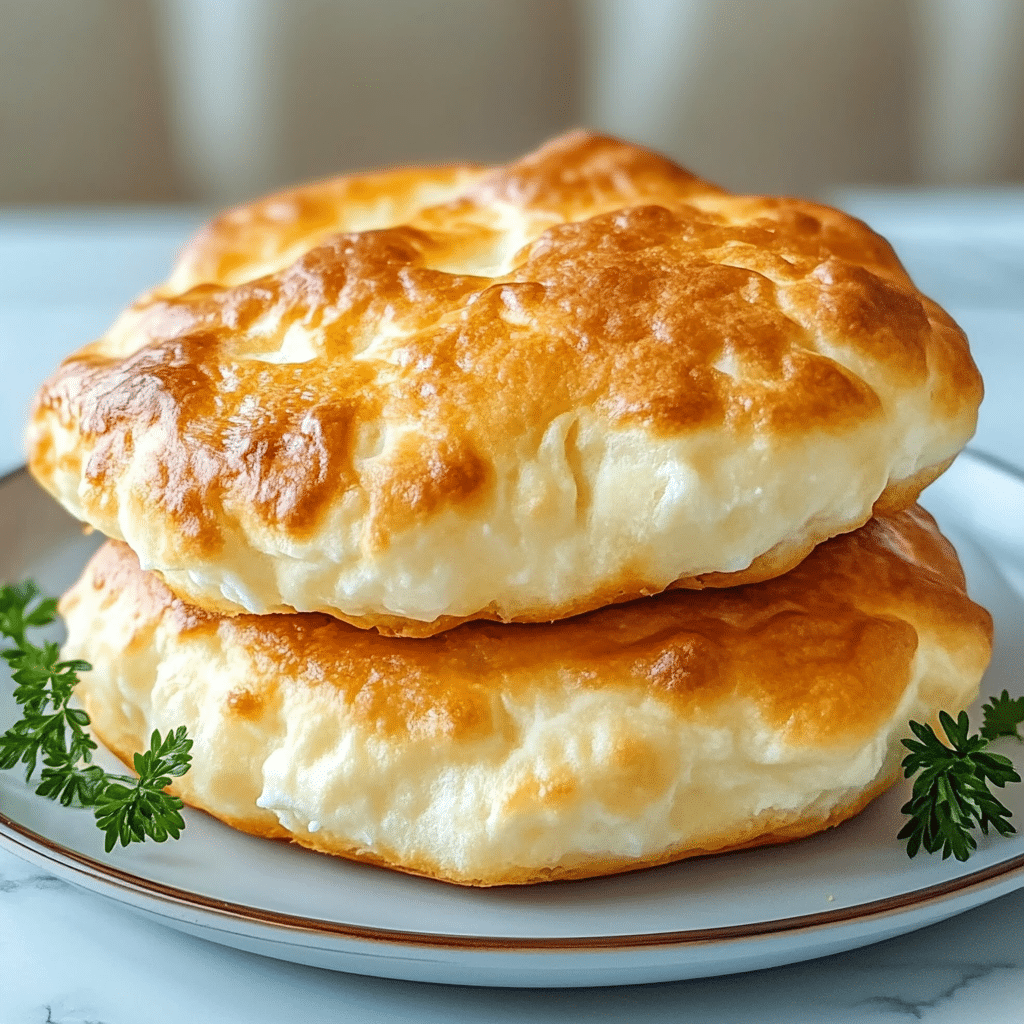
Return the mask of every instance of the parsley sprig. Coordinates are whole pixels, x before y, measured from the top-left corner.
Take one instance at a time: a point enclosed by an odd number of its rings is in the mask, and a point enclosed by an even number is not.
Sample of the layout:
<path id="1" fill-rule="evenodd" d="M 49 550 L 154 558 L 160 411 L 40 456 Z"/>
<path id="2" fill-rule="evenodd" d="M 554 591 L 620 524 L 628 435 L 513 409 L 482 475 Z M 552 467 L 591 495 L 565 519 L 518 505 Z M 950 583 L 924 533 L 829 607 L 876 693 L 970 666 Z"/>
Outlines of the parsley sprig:
<path id="1" fill-rule="evenodd" d="M 1022 781 L 1009 758 L 986 750 L 991 741 L 1003 736 L 1021 737 L 1018 727 L 1024 720 L 1024 698 L 1013 698 L 1005 691 L 983 706 L 983 724 L 978 734 L 969 735 L 969 720 L 965 711 L 955 720 L 943 710 L 938 716 L 948 744 L 942 741 L 931 726 L 911 721 L 910 727 L 917 739 L 903 739 L 903 744 L 909 751 L 902 763 L 906 779 L 914 777 L 912 797 L 901 809 L 910 819 L 897 837 L 907 841 L 907 855 L 913 858 L 922 847 L 929 853 L 942 852 L 943 860 L 951 856 L 964 862 L 976 848 L 975 828 L 987 835 L 990 828 L 1005 837 L 1017 831 L 1009 821 L 1011 813 L 989 789 L 990 784 L 998 788 Z"/>
<path id="2" fill-rule="evenodd" d="M 173 777 L 185 775 L 191 763 L 191 742 L 183 725 L 163 738 L 154 730 L 149 750 L 133 755 L 137 777 L 111 774 L 91 762 L 97 745 L 88 732 L 89 718 L 84 710 L 69 705 L 80 673 L 92 669 L 89 663 L 79 660 L 61 661 L 59 645 L 49 640 L 39 647 L 28 641 L 27 630 L 52 624 L 57 614 L 57 600 L 42 597 L 32 581 L 17 586 L 0 586 L 0 634 L 15 646 L 0 653 L 10 666 L 15 686 L 13 697 L 22 709 L 22 718 L 0 736 L 0 769 L 10 769 L 21 763 L 26 766 L 26 782 L 42 764 L 37 794 L 58 801 L 65 806 L 93 807 L 98 827 L 105 832 L 105 849 L 110 852 L 118 841 L 123 846 L 149 838 L 161 843 L 169 837 L 178 838 L 186 825 L 180 813 L 183 801 L 164 792 Z"/>

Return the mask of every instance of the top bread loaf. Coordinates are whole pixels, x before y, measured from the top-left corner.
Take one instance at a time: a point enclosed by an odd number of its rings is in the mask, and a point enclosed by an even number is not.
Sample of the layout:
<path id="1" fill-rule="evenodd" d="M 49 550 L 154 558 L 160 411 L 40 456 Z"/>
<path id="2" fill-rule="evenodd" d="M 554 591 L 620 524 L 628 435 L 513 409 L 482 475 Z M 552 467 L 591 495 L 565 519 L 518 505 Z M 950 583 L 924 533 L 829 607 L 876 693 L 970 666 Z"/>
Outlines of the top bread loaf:
<path id="1" fill-rule="evenodd" d="M 305 186 L 230 210 L 213 221 L 187 248 L 166 283 L 137 300 L 102 338 L 69 357 L 39 392 L 29 430 L 31 471 L 74 515 L 131 547 L 182 599 L 216 612 L 320 611 L 391 634 L 426 636 L 472 618 L 544 622 L 674 587 L 724 586 L 770 578 L 796 565 L 819 541 L 862 525 L 873 511 L 905 508 L 948 465 L 972 434 L 983 389 L 963 334 L 943 309 L 919 293 L 886 242 L 862 223 L 831 208 L 800 200 L 730 195 L 647 150 L 591 133 L 572 133 L 505 167 L 455 165 L 348 176 Z"/>

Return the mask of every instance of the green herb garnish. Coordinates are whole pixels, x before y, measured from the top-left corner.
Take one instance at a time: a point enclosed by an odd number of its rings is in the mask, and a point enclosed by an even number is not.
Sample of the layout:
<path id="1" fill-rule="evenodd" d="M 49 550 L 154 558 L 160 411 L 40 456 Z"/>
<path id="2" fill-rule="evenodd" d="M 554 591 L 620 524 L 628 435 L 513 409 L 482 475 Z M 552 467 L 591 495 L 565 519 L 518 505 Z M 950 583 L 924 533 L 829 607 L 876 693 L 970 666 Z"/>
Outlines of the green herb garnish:
<path id="1" fill-rule="evenodd" d="M 983 705 L 984 722 L 980 730 L 981 735 L 990 741 L 1006 735 L 1022 740 L 1018 727 L 1024 720 L 1024 697 L 1012 699 L 1005 689 L 999 697 L 990 697 L 990 704 Z"/>
<path id="2" fill-rule="evenodd" d="M 0 737 L 0 769 L 11 769 L 20 762 L 26 765 L 26 781 L 30 780 L 38 764 L 42 765 L 36 794 L 59 801 L 63 806 L 93 807 L 98 827 L 106 833 L 105 848 L 109 853 L 119 840 L 122 846 L 149 838 L 161 843 L 169 837 L 178 838 L 186 825 L 180 813 L 183 801 L 163 791 L 173 777 L 184 776 L 190 765 L 192 744 L 183 725 L 163 738 L 154 730 L 149 750 L 133 757 L 138 777 L 110 774 L 91 762 L 96 743 L 88 733 L 89 715 L 69 704 L 80 672 L 92 669 L 82 660 L 59 661 L 59 645 L 48 641 L 38 648 L 27 639 L 27 630 L 48 625 L 56 618 L 57 601 L 40 597 L 37 586 L 30 581 L 18 586 L 0 586 L 0 634 L 15 645 L 0 654 L 9 663 L 16 686 L 12 696 L 22 709 L 22 718 Z"/>
<path id="3" fill-rule="evenodd" d="M 907 841 L 907 855 L 913 858 L 921 847 L 930 853 L 942 851 L 943 860 L 951 855 L 964 862 L 977 845 L 973 832 L 977 828 L 987 836 L 990 827 L 1004 837 L 1017 832 L 1009 820 L 1011 813 L 989 789 L 989 783 L 1001 789 L 1008 783 L 1022 781 L 1009 758 L 986 750 L 991 741 L 1002 736 L 1014 736 L 1021 739 L 1018 727 L 1024 720 L 1024 698 L 1011 699 L 1005 689 L 1000 697 L 993 697 L 983 707 L 984 723 L 979 734 L 968 736 L 969 720 L 965 711 L 955 720 L 947 712 L 940 712 L 939 719 L 948 743 L 944 743 L 930 726 L 914 722 L 908 723 L 918 740 L 904 739 L 903 744 L 910 751 L 902 763 L 906 779 L 915 776 L 912 798 L 900 810 L 911 818 L 897 836 Z"/>

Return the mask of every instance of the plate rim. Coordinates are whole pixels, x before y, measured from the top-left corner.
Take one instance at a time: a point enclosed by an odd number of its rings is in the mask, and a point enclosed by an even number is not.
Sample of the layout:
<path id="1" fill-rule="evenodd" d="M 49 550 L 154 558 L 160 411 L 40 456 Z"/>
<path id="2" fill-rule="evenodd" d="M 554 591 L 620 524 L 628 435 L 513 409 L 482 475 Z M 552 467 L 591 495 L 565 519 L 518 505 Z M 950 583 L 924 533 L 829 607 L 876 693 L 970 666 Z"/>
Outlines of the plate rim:
<path id="1" fill-rule="evenodd" d="M 0 845 L 13 851 L 18 847 L 52 864 L 105 885 L 184 910 L 196 911 L 234 922 L 312 935 L 391 945 L 486 952 L 623 952 L 647 949 L 719 945 L 806 933 L 881 919 L 913 910 L 923 909 L 988 888 L 1001 881 L 1016 879 L 1024 887 L 1024 853 L 964 875 L 890 897 L 816 913 L 747 924 L 651 933 L 553 937 L 480 936 L 408 931 L 350 924 L 275 911 L 222 900 L 148 879 L 67 848 L 17 823 L 0 810 Z"/>
<path id="2" fill-rule="evenodd" d="M 814 913 L 737 925 L 645 933 L 582 936 L 522 937 L 486 935 L 464 935 L 401 930 L 345 923 L 261 908 L 219 899 L 152 880 L 78 852 L 37 833 L 0 811 L 0 845 L 18 855 L 19 849 L 71 873 L 154 902 L 234 922 L 312 935 L 353 940 L 375 944 L 451 950 L 530 953 L 597 951 L 620 952 L 648 949 L 719 945 L 805 933 L 876 920 L 962 898 L 1012 879 L 1024 887 L 1024 853 L 940 882 L 880 899 Z M 978 461 L 1024 484 L 1024 471 L 1002 459 L 969 447 L 960 454 L 970 461 Z M 18 477 L 29 475 L 23 465 L 0 477 L 0 493 Z"/>

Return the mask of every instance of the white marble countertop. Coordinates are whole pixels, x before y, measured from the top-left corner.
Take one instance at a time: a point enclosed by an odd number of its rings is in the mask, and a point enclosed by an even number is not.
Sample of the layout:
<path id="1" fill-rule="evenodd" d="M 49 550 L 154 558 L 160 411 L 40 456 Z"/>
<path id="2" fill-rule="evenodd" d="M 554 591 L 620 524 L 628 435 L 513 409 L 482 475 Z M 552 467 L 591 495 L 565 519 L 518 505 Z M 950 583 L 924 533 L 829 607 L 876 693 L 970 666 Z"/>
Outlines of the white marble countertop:
<path id="1" fill-rule="evenodd" d="M 331 973 L 236 952 L 162 928 L 96 896 L 79 891 L 0 850 L 0 1024 L 159 1024 L 183 1021 L 258 1024 L 299 1020 L 447 1022 L 692 1021 L 707 1024 L 760 1021 L 812 1022 L 953 1021 L 1020 1024 L 1024 1013 L 1024 890 L 915 934 L 842 955 L 784 968 L 724 978 L 640 987 L 588 990 L 493 990 L 424 985 Z M 32 390 L 60 357 L 103 328 L 131 295 L 160 278 L 170 257 L 198 217 L 187 210 L 64 214 L 0 213 L 0 475 L 21 463 L 20 427 Z M 888 233 L 923 286 L 950 308 L 969 333 L 989 388 L 975 445 L 1024 467 L 1024 419 L 1020 412 L 1024 359 L 1020 353 L 1024 327 L 1024 204 L 1009 212 L 988 201 L 944 228 L 940 208 L 930 214 L 919 200 L 861 194 L 848 196 L 848 205 Z"/>

